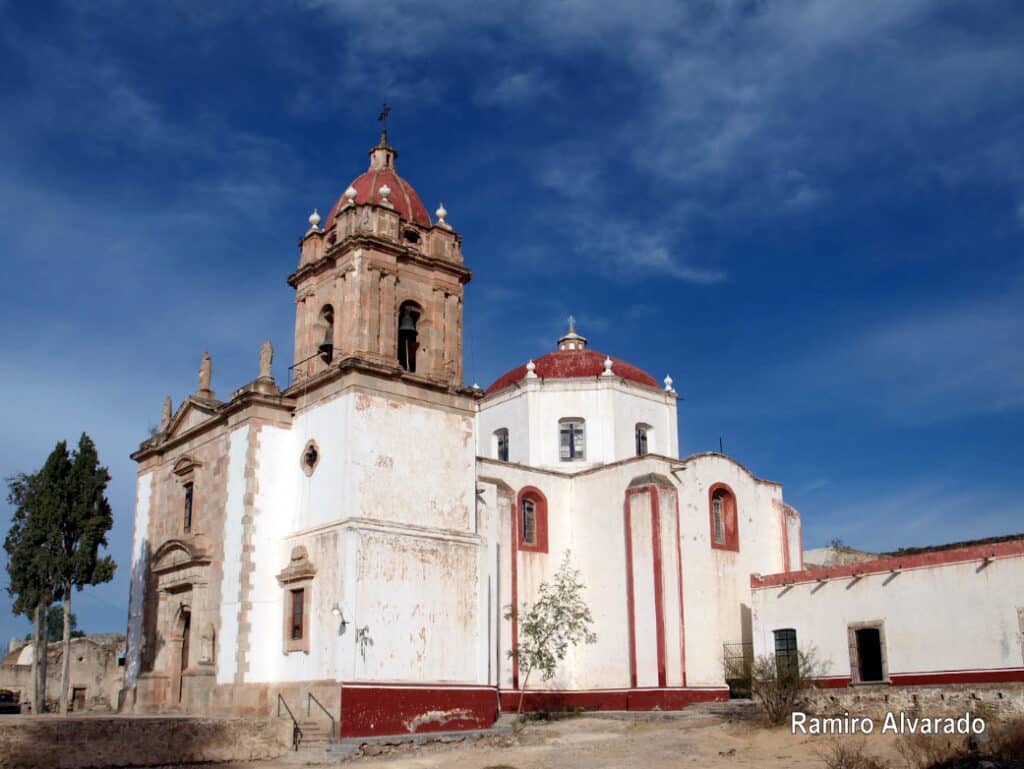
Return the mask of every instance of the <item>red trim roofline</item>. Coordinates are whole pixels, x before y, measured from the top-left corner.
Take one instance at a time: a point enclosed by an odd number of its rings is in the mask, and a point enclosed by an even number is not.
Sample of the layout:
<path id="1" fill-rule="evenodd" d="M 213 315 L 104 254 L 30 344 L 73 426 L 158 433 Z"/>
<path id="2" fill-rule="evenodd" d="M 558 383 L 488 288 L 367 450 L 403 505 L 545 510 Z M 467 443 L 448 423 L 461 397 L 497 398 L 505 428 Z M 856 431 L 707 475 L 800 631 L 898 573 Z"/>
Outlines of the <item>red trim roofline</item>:
<path id="1" fill-rule="evenodd" d="M 751 588 L 756 589 L 785 586 L 838 578 L 863 576 L 980 561 L 990 558 L 996 559 L 1024 557 L 1024 537 L 1018 539 L 988 544 L 972 545 L 951 549 L 934 551 L 910 555 L 894 555 L 859 563 L 824 567 L 766 575 L 751 575 Z"/>

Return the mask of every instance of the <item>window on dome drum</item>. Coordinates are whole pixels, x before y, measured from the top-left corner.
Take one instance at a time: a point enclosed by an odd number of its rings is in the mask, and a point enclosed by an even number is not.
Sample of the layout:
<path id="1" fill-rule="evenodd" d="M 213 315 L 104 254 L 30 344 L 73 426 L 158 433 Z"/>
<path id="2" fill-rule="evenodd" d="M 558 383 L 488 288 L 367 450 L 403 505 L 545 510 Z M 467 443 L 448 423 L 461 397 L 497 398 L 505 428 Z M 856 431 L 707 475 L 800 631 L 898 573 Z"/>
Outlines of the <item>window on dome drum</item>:
<path id="1" fill-rule="evenodd" d="M 717 483 L 711 486 L 709 493 L 709 518 L 711 547 L 715 549 L 739 551 L 738 518 L 736 499 L 730 488 L 723 483 Z"/>
<path id="2" fill-rule="evenodd" d="M 561 419 L 559 424 L 560 444 L 560 461 L 576 461 L 585 459 L 585 424 L 584 420 L 576 418 Z"/>
<path id="3" fill-rule="evenodd" d="M 304 636 L 304 613 L 305 589 L 294 589 L 290 591 L 291 601 L 290 618 L 290 640 L 301 640 Z"/>
<path id="4" fill-rule="evenodd" d="M 193 483 L 188 483 L 184 485 L 184 504 L 183 529 L 185 533 L 190 533 L 192 528 L 193 514 L 193 493 L 194 488 Z"/>
<path id="5" fill-rule="evenodd" d="M 648 434 L 651 428 L 648 424 L 638 423 L 635 428 L 635 442 L 636 456 L 645 456 L 648 452 Z"/>
<path id="6" fill-rule="evenodd" d="M 334 316 L 334 311 L 332 306 L 328 304 L 321 309 L 316 325 L 316 337 L 317 351 L 325 363 L 330 364 L 333 358 Z"/>
<path id="7" fill-rule="evenodd" d="M 495 431 L 494 435 L 495 443 L 495 451 L 497 459 L 505 462 L 509 461 L 509 433 L 508 429 L 503 428 Z"/>
<path id="8" fill-rule="evenodd" d="M 413 302 L 408 301 L 401 304 L 398 315 L 398 343 L 397 355 L 399 366 L 410 373 L 416 373 L 416 361 L 418 346 L 418 323 L 422 313 L 421 308 Z"/>
<path id="9" fill-rule="evenodd" d="M 534 501 L 530 499 L 524 499 L 521 506 L 522 518 L 522 540 L 523 544 L 532 545 L 536 545 L 536 506 Z"/>
<path id="10" fill-rule="evenodd" d="M 774 631 L 776 668 L 779 681 L 796 681 L 799 675 L 799 663 L 796 629 L 780 629 Z"/>

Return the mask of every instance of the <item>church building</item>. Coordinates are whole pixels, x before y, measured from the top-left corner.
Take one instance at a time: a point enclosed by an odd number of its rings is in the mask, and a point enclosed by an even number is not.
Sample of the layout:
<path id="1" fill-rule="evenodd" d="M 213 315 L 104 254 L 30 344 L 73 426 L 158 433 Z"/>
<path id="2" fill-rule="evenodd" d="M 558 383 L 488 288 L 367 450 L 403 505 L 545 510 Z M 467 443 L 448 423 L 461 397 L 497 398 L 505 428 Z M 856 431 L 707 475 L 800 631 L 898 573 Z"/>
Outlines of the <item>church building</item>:
<path id="1" fill-rule="evenodd" d="M 463 304 L 472 273 L 442 204 L 431 218 L 413 187 L 396 172 L 396 152 L 385 133 L 369 153 L 369 169 L 349 183 L 324 220 L 314 211 L 289 282 L 295 291 L 294 353 L 289 384 L 282 389 L 271 374 L 272 349 L 264 342 L 256 378 L 219 399 L 212 388 L 212 360 L 204 354 L 197 390 L 175 409 L 166 401 L 161 429 L 133 454 L 138 470 L 123 710 L 274 714 L 282 701 L 295 711 L 312 694 L 339 722 L 342 737 L 486 727 L 518 700 L 524 680 L 509 651 L 517 645 L 518 623 L 506 618 L 507 607 L 530 603 L 569 551 L 593 614 L 597 642 L 572 649 L 553 680 L 529 679 L 526 707 L 578 707 L 622 710 L 679 709 L 691 703 L 728 699 L 722 649 L 771 639 L 772 628 L 755 630 L 756 610 L 785 575 L 803 570 L 800 514 L 783 501 L 782 488 L 718 452 L 678 457 L 677 396 L 672 384 L 596 348 L 575 327 L 482 390 L 463 382 Z M 781 611 L 774 598 L 763 611 Z"/>

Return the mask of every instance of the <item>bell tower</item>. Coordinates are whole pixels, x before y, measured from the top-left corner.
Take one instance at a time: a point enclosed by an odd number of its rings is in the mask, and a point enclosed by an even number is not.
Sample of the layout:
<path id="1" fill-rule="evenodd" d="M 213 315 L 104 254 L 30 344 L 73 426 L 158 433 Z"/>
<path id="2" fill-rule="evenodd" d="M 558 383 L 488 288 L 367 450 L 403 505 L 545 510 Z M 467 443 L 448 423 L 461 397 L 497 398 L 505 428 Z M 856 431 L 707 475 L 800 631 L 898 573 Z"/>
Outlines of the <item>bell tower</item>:
<path id="1" fill-rule="evenodd" d="M 432 222 L 414 188 L 396 173 L 397 152 L 389 143 L 385 129 L 378 144 L 370 149 L 369 169 L 352 181 L 322 222 L 316 210 L 310 217 L 310 228 L 300 241 L 300 265 L 287 281 L 296 291 L 295 354 L 293 384 L 326 377 L 328 372 L 358 363 L 422 384 L 457 389 L 462 387 L 463 288 L 472 275 L 464 265 L 460 237 L 447 222 L 443 203 L 436 211 L 437 222 Z"/>

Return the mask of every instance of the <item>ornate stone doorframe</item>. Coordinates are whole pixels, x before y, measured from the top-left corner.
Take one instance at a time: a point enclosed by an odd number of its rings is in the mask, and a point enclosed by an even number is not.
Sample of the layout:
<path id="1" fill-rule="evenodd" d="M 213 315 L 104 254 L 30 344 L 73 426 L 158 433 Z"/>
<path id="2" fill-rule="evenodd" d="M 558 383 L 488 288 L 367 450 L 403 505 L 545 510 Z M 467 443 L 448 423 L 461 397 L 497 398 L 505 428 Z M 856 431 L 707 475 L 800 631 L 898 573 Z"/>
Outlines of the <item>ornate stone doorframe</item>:
<path id="1" fill-rule="evenodd" d="M 164 678 L 163 695 L 157 705 L 162 709 L 188 709 L 194 698 L 190 692 L 190 685 L 197 674 L 212 674 L 214 661 L 208 655 L 196 654 L 196 650 L 202 651 L 202 644 L 197 636 L 197 628 L 203 627 L 204 619 L 208 622 L 209 606 L 208 586 L 210 557 L 190 539 L 166 541 L 154 554 L 152 570 L 156 583 L 159 606 L 157 611 L 156 636 L 164 639 L 163 648 L 158 651 L 153 673 Z"/>

